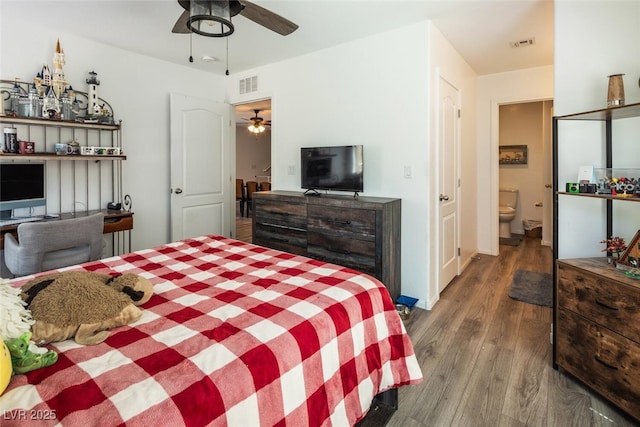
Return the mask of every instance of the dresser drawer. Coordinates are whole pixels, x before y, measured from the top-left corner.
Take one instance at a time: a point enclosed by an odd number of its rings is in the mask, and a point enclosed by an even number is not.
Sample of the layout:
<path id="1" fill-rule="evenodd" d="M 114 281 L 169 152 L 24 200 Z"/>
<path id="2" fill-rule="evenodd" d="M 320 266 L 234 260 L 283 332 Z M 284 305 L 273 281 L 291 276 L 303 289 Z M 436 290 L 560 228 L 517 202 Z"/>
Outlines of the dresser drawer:
<path id="1" fill-rule="evenodd" d="M 640 345 L 597 324 L 592 322 L 581 316 L 563 308 L 559 308 L 557 315 L 557 362 L 559 366 L 575 376 L 637 419 L 640 419 L 640 370 Z"/>
<path id="2" fill-rule="evenodd" d="M 275 201 L 256 198 L 254 201 L 254 214 L 256 224 L 261 224 L 283 226 L 294 228 L 300 230 L 307 230 L 307 204 L 286 203 Z"/>
<path id="3" fill-rule="evenodd" d="M 253 243 L 258 245 L 280 250 L 300 255 L 305 255 L 307 248 L 307 232 L 303 229 L 269 223 L 256 223 L 253 233 Z"/>
<path id="4" fill-rule="evenodd" d="M 340 236 L 349 239 L 357 239 L 374 241 L 376 234 L 376 212 L 372 210 L 362 209 L 347 209 L 329 206 L 310 205 L 308 208 L 308 230 L 313 231 L 331 236 Z"/>
<path id="5" fill-rule="evenodd" d="M 314 258 L 351 268 L 375 276 L 376 272 L 375 241 L 371 241 L 354 239 L 310 231 L 307 236 L 307 251 L 309 255 Z"/>
<path id="6" fill-rule="evenodd" d="M 557 269 L 558 284 L 557 289 L 557 306 L 566 308 L 629 338 L 640 343 L 640 289 L 585 270 L 564 264 L 559 261 Z"/>

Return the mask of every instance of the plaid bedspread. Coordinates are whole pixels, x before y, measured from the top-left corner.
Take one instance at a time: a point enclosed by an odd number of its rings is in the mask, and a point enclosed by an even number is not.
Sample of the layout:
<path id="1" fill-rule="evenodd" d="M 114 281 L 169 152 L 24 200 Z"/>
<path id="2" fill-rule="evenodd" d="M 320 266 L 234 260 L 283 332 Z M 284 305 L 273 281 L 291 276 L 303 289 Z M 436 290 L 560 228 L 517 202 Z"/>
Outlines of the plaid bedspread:
<path id="1" fill-rule="evenodd" d="M 71 340 L 49 345 L 60 354 L 56 365 L 13 377 L 7 390 L 0 398 L 0 425 L 137 426 L 193 426 L 352 425 L 366 413 L 374 395 L 390 388 L 420 382 L 422 377 L 410 340 L 386 290 L 377 280 L 346 268 L 217 236 L 203 236 L 73 267 L 110 274 L 132 272 L 148 278 L 154 285 L 155 296 L 142 307 L 144 316 L 134 324 L 115 329 L 102 344 L 82 347 Z"/>

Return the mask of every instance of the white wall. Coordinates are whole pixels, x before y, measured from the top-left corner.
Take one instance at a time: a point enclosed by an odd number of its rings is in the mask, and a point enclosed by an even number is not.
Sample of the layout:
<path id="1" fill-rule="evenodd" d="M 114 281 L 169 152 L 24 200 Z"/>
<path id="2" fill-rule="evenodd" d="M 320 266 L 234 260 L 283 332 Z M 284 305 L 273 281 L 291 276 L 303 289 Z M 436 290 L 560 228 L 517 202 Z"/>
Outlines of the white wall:
<path id="1" fill-rule="evenodd" d="M 421 299 L 422 306 L 433 300 L 434 283 L 430 276 L 431 263 L 430 190 L 434 172 L 430 128 L 431 68 L 429 64 L 429 44 L 432 28 L 427 21 L 278 63 L 247 71 L 229 80 L 229 101 L 234 104 L 271 97 L 273 122 L 278 124 L 272 130 L 272 189 L 300 191 L 300 147 L 318 145 L 364 144 L 364 195 L 402 198 L 402 293 Z M 258 75 L 259 91 L 249 96 L 239 96 L 237 79 Z M 413 175 L 409 180 L 404 178 L 404 166 L 411 167 Z M 442 47 L 437 57 L 444 58 L 446 48 Z"/>
<path id="2" fill-rule="evenodd" d="M 482 76 L 478 77 L 477 113 L 476 117 L 477 135 L 476 157 L 477 171 L 478 212 L 477 211 L 478 252 L 498 256 L 498 191 L 499 171 L 498 167 L 499 111 L 499 105 L 518 102 L 553 99 L 554 95 L 554 66 L 547 66 Z"/>
<path id="3" fill-rule="evenodd" d="M 101 83 L 99 87 L 99 96 L 108 101 L 114 109 L 116 119 L 122 119 L 123 146 L 127 157 L 123 167 L 124 193 L 131 195 L 134 214 L 133 249 L 147 248 L 168 242 L 170 235 L 170 208 L 169 107 L 169 94 L 173 92 L 223 101 L 226 82 L 224 78 L 126 51 L 117 49 L 73 36 L 65 31 L 65 26 L 58 23 L 51 23 L 51 28 L 30 25 L 29 20 L 28 6 L 20 16 L 2 16 L 0 21 L 2 34 L 0 48 L 0 78 L 11 79 L 17 77 L 25 81 L 31 80 L 42 67 L 43 62 L 51 66 L 56 41 L 58 37 L 66 55 L 65 76 L 76 90 L 86 91 L 86 80 L 89 71 L 95 70 Z"/>
<path id="4" fill-rule="evenodd" d="M 561 115 L 606 108 L 608 76 L 612 74 L 624 73 L 624 85 L 627 105 L 640 102 L 640 89 L 637 84 L 640 70 L 640 3 L 631 1 L 574 2 L 570 1 L 555 1 L 555 115 Z M 559 218 L 560 238 L 558 248 L 560 257 L 602 256 L 600 241 L 606 238 L 606 230 L 604 226 L 604 202 L 589 203 L 587 199 L 562 197 Z M 597 123 L 572 123 L 562 123 L 559 132 L 560 139 L 558 172 L 560 185 L 576 180 L 578 168 L 582 165 L 604 166 L 603 142 L 604 138 L 604 125 Z M 640 167 L 640 145 L 637 138 L 640 119 L 635 118 L 613 123 L 614 153 L 614 166 L 636 168 Z M 614 202 L 614 234 L 630 240 L 640 226 L 640 204 Z"/>

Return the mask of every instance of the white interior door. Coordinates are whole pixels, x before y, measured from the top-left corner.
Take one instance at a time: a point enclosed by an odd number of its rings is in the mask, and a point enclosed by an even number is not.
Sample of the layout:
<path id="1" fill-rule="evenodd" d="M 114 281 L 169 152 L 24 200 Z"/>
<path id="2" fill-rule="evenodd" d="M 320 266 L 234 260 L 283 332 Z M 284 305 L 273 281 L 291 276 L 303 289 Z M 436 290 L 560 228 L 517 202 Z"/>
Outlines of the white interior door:
<path id="1" fill-rule="evenodd" d="M 458 273 L 459 267 L 459 242 L 458 231 L 459 227 L 458 200 L 459 175 L 458 170 L 459 137 L 458 133 L 458 90 L 440 76 L 439 81 L 438 141 L 439 155 L 439 193 L 438 197 L 439 207 L 439 259 L 440 263 L 439 280 L 439 288 L 440 292 L 449 284 Z"/>
<path id="2" fill-rule="evenodd" d="M 235 195 L 231 191 L 231 133 L 233 129 L 231 125 L 232 110 L 231 106 L 204 99 L 196 98 L 178 94 L 170 94 L 171 126 L 171 237 L 172 241 L 208 234 L 215 234 L 230 236 L 231 226 L 231 215 L 234 211 Z"/>
<path id="3" fill-rule="evenodd" d="M 545 184 L 543 208 L 542 241 L 542 245 L 549 246 L 553 246 L 553 161 L 552 130 L 553 108 L 551 105 L 548 110 L 544 107 L 543 128 L 543 155 L 544 159 L 543 174 L 543 181 Z"/>

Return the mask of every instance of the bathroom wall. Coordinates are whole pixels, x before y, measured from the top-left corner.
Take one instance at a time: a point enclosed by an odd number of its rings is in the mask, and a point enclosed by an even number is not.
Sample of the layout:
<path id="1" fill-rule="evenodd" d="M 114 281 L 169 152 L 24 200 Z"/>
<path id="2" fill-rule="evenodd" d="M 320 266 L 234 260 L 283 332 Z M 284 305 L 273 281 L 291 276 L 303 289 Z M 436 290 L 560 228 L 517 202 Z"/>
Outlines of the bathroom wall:
<path id="1" fill-rule="evenodd" d="M 544 119 L 551 116 L 551 101 L 531 102 L 500 105 L 499 110 L 499 145 L 527 145 L 528 163 L 524 165 L 499 165 L 499 187 L 510 187 L 519 189 L 517 212 L 516 218 L 511 222 L 511 232 L 515 234 L 524 234 L 523 219 L 529 219 L 543 221 L 543 207 L 536 204 L 543 205 L 545 193 L 545 184 L 552 182 L 545 178 L 545 162 L 549 163 L 551 159 L 545 159 L 546 152 L 543 145 L 550 140 L 550 135 L 545 135 Z"/>

